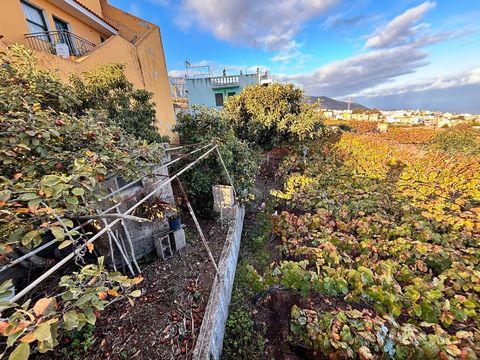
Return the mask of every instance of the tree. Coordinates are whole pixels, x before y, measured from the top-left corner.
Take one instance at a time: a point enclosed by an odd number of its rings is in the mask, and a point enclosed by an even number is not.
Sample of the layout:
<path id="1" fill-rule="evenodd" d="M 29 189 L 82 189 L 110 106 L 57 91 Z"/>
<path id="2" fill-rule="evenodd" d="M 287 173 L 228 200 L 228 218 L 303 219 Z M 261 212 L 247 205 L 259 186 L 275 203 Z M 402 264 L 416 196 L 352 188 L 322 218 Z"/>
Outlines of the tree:
<path id="1" fill-rule="evenodd" d="M 75 75 L 70 78 L 74 91 L 80 102 L 76 109 L 79 115 L 84 115 L 89 109 L 102 110 L 106 111 L 108 115 L 109 123 L 116 125 L 137 137 L 152 142 L 168 142 L 168 138 L 160 135 L 155 124 L 156 120 L 155 105 L 152 101 L 153 93 L 143 89 L 135 89 L 132 83 L 128 81 L 124 73 L 125 67 L 123 64 L 107 64 L 90 71 L 84 72 L 81 76 Z"/>
<path id="2" fill-rule="evenodd" d="M 235 186 L 240 195 L 252 188 L 259 168 L 259 158 L 249 144 L 237 138 L 230 124 L 223 119 L 217 110 L 200 107 L 189 113 L 183 112 L 177 115 L 177 124 L 174 129 L 178 134 L 183 144 L 191 144 L 203 142 L 217 144 L 223 159 L 232 177 Z M 200 209 L 212 208 L 212 185 L 224 183 L 228 184 L 224 169 L 217 156 L 210 156 L 201 162 L 194 171 L 185 173 L 182 177 L 192 201 Z"/>
<path id="3" fill-rule="evenodd" d="M 283 84 L 275 83 L 268 86 L 256 85 L 246 87 L 240 94 L 228 98 L 223 109 L 223 115 L 232 125 L 237 135 L 240 139 L 255 143 L 267 150 L 279 144 L 292 141 L 303 140 L 311 135 L 321 123 L 321 115 L 315 111 L 317 105 L 308 105 L 303 102 L 303 91 L 292 84 Z"/>

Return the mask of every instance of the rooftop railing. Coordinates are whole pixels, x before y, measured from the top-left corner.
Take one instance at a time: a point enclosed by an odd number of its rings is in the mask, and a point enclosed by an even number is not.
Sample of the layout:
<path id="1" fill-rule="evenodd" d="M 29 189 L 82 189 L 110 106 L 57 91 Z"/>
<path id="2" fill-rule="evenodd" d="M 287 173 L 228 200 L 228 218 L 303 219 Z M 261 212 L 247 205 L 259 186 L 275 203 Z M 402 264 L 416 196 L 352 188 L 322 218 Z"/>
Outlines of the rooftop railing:
<path id="1" fill-rule="evenodd" d="M 239 84 L 239 77 L 237 76 L 221 76 L 219 77 L 212 77 L 211 79 L 212 87 L 223 87 L 238 86 Z"/>
<path id="2" fill-rule="evenodd" d="M 36 50 L 43 51 L 58 55 L 65 56 L 65 51 L 59 53 L 58 45 L 63 44 L 67 46 L 63 48 L 68 50 L 68 55 L 71 55 L 79 57 L 84 55 L 91 51 L 95 48 L 95 44 L 72 33 L 66 30 L 60 30 L 56 31 L 50 31 L 24 34 L 30 47 Z"/>

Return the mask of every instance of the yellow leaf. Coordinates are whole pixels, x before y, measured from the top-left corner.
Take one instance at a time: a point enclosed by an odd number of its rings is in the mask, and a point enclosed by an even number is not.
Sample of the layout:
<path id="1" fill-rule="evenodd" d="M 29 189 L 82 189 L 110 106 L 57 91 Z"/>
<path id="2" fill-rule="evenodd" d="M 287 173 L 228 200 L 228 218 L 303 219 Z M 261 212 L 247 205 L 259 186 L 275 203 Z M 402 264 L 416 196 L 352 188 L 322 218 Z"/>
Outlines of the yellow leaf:
<path id="1" fill-rule="evenodd" d="M 42 298 L 36 302 L 33 308 L 34 312 L 37 317 L 46 314 L 47 310 L 54 310 L 55 303 L 55 299 L 53 298 Z"/>
<path id="2" fill-rule="evenodd" d="M 19 340 L 23 343 L 30 343 L 36 340 L 36 338 L 33 333 L 28 333 Z"/>
<path id="3" fill-rule="evenodd" d="M 72 245 L 72 241 L 70 240 L 66 240 L 64 241 L 59 245 L 58 249 L 62 249 L 70 245 L 71 243 Z"/>
<path id="4" fill-rule="evenodd" d="M 9 360 L 26 360 L 29 358 L 30 352 L 30 348 L 28 344 L 26 343 L 20 343 L 9 356 Z"/>
<path id="5" fill-rule="evenodd" d="M 143 281 L 145 279 L 141 276 L 139 276 L 132 279 L 132 285 L 135 285 Z"/>
<path id="6" fill-rule="evenodd" d="M 113 290 L 108 290 L 108 295 L 115 297 L 117 297 L 119 295 L 117 291 L 112 289 Z"/>
<path id="7" fill-rule="evenodd" d="M 89 252 L 90 253 L 94 252 L 93 251 L 94 247 L 93 243 L 89 243 L 86 245 Z"/>

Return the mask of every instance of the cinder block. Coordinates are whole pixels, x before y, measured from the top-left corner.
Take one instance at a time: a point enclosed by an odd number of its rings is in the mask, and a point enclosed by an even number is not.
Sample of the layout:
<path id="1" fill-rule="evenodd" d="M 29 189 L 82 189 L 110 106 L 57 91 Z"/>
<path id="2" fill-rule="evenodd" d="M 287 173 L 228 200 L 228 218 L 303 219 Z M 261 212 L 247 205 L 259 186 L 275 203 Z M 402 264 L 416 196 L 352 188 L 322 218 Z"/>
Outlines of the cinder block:
<path id="1" fill-rule="evenodd" d="M 173 251 L 177 251 L 185 247 L 186 243 L 185 232 L 183 228 L 175 231 L 169 234 L 170 238 L 170 245 L 173 250 Z"/>
<path id="2" fill-rule="evenodd" d="M 155 247 L 157 255 L 158 256 L 165 260 L 169 258 L 173 255 L 172 250 L 170 244 L 170 240 L 169 236 L 164 236 L 162 237 L 156 238 L 154 239 Z"/>

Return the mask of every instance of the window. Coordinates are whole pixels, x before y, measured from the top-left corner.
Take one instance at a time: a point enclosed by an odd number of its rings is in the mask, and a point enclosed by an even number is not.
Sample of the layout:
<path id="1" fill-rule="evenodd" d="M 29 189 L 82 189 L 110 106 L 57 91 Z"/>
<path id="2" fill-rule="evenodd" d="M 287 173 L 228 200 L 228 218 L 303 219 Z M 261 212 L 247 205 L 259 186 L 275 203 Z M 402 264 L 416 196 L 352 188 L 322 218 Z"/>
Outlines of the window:
<path id="1" fill-rule="evenodd" d="M 74 41 L 71 36 L 69 30 L 69 24 L 66 22 L 54 16 L 53 18 L 55 25 L 55 27 L 58 32 L 58 39 L 54 39 L 61 43 L 63 43 L 67 45 L 69 49 L 70 54 L 76 55 L 76 53 L 74 45 Z"/>
<path id="2" fill-rule="evenodd" d="M 231 97 L 229 96 L 234 96 L 237 94 L 234 92 L 228 92 L 228 96 Z"/>
<path id="3" fill-rule="evenodd" d="M 48 31 L 47 23 L 46 22 L 42 10 L 24 1 L 20 1 L 31 33 L 46 32 Z"/>
<path id="4" fill-rule="evenodd" d="M 223 106 L 224 101 L 223 96 L 223 94 L 221 93 L 217 93 L 216 95 L 215 93 L 215 98 L 216 106 Z"/>

